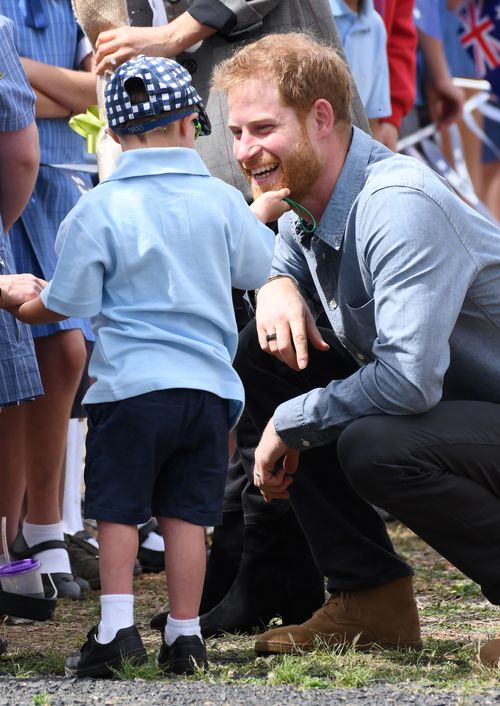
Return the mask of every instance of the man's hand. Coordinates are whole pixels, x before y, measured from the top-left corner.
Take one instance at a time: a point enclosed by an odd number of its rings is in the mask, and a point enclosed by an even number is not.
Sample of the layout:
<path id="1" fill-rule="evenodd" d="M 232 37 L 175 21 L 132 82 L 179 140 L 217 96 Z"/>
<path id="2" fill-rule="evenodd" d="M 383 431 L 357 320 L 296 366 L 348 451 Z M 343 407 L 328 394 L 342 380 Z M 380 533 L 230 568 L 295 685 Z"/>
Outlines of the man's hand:
<path id="1" fill-rule="evenodd" d="M 257 219 L 264 224 L 276 220 L 287 211 L 291 210 L 291 206 L 282 199 L 290 195 L 290 191 L 287 187 L 279 190 L 264 192 L 254 200 L 250 207 Z"/>
<path id="2" fill-rule="evenodd" d="M 298 371 L 306 368 L 308 363 L 308 340 L 316 348 L 321 351 L 329 351 L 329 346 L 323 339 L 317 328 L 312 315 L 303 298 L 290 277 L 280 277 L 267 283 L 259 290 L 257 298 L 256 321 L 260 347 L 265 351 L 279 358 L 291 368 Z M 268 340 L 271 335 L 273 339 Z"/>
<path id="3" fill-rule="evenodd" d="M 300 451 L 288 447 L 275 431 L 272 418 L 265 429 L 255 452 L 254 475 L 254 483 L 267 502 L 274 499 L 289 499 L 287 488 L 293 481 L 293 475 L 297 469 Z M 276 462 L 283 457 L 283 466 L 275 474 L 274 470 Z"/>
<path id="4" fill-rule="evenodd" d="M 31 274 L 15 274 L 11 275 L 4 275 L 0 276 L 0 308 L 9 309 L 16 307 L 39 296 L 40 292 L 45 288 L 47 282 L 38 278 Z"/>

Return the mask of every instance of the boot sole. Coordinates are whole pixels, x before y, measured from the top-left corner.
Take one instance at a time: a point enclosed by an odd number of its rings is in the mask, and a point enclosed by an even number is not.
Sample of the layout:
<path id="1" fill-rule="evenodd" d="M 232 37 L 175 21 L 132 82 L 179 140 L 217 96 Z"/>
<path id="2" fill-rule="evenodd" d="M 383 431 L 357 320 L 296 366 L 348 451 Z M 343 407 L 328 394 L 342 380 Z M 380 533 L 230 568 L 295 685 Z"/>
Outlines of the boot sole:
<path id="1" fill-rule="evenodd" d="M 299 654 L 313 651 L 322 645 L 321 638 L 318 636 L 318 643 L 273 643 L 256 641 L 254 649 L 257 655 L 276 654 Z M 423 648 L 423 642 L 420 640 L 396 643 L 390 642 L 374 642 L 363 644 L 356 643 L 355 648 L 361 651 L 367 651 L 376 648 L 395 650 L 411 650 L 421 651 Z M 323 644 L 329 647 L 343 648 L 347 649 L 353 646 L 353 641 L 334 641 L 328 642 L 323 637 Z"/>

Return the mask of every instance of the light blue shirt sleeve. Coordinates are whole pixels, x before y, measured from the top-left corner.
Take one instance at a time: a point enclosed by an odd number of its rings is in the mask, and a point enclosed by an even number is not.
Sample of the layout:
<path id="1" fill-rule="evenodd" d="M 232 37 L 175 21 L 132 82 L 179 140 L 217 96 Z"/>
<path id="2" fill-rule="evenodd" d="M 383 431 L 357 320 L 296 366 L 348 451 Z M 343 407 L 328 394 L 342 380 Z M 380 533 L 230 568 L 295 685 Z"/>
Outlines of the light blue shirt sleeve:
<path id="1" fill-rule="evenodd" d="M 103 244 L 97 241 L 77 216 L 70 212 L 61 224 L 56 241 L 56 251 L 58 255 L 58 261 L 52 280 L 41 294 L 41 299 L 47 308 L 63 315 L 89 318 L 97 315 L 101 311 L 104 271 L 110 264 L 110 259 Z"/>
<path id="2" fill-rule="evenodd" d="M 257 219 L 247 204 L 241 193 L 235 190 L 234 195 L 238 202 L 237 209 L 241 219 L 241 226 L 234 239 L 229 232 L 230 244 L 230 257 L 231 283 L 233 287 L 243 290 L 252 290 L 262 286 L 269 276 L 274 248 L 274 232 Z"/>

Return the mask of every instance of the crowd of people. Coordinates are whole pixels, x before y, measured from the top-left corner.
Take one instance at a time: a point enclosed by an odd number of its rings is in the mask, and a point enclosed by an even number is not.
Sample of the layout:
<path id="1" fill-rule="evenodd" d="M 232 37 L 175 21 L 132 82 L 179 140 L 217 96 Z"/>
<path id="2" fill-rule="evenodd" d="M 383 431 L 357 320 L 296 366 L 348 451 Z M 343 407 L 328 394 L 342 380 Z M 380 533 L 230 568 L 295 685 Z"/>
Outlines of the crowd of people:
<path id="1" fill-rule="evenodd" d="M 8 1 L 0 21 L 0 210 L 5 236 L 0 244 L 0 442 L 2 449 L 0 514 L 8 519 L 6 541 L 14 558 L 39 558 L 48 593 L 54 585 L 60 598 L 80 599 L 90 583 L 101 588 L 101 620 L 65 665 L 68 676 L 107 676 L 126 659 L 140 664 L 148 658 L 134 622 L 133 578 L 141 548 L 162 558 L 152 563 L 167 574 L 169 611 L 151 618 L 162 637 L 157 662 L 166 672 L 189 673 L 207 661 L 204 637 L 263 626 L 279 614 L 284 624 L 257 636 L 255 650 L 265 654 L 312 650 L 317 642 L 420 649 L 422 642 L 410 566 L 394 551 L 380 508 L 401 521 L 479 585 L 488 601 L 500 606 L 496 553 L 500 548 L 500 377 L 496 352 L 500 347 L 500 233 L 496 219 L 495 158 L 482 170 L 478 148 L 469 163 L 478 196 L 486 201 L 481 215 L 420 159 L 397 153 L 398 139 L 431 120 L 443 133 L 463 115 L 464 95 L 452 80 L 452 52 L 467 61 L 457 33 L 445 37 L 446 13 L 457 22 L 474 2 L 415 0 L 248 0 L 235 8 L 231 0 L 129 3 L 129 14 L 147 24 L 160 13 L 158 26 L 124 26 L 101 31 L 92 47 L 75 21 L 70 2 Z M 73 567 L 60 516 L 67 426 L 83 373 L 87 425 L 84 517 L 97 522 L 97 541 L 83 535 L 71 541 L 92 558 L 88 576 Z M 107 79 L 104 97 L 108 136 L 122 147 L 116 168 L 95 186 L 82 174 L 77 183 L 56 166 L 84 162 L 82 141 L 67 125 L 68 118 L 96 101 L 96 74 Z M 482 646 L 479 659 L 492 666 L 500 662 L 500 638 Z M 495 120 L 479 131 L 495 157 Z M 205 551 L 205 526 L 215 526 L 208 564 Z M 91 347 L 89 376 L 82 372 Z"/>

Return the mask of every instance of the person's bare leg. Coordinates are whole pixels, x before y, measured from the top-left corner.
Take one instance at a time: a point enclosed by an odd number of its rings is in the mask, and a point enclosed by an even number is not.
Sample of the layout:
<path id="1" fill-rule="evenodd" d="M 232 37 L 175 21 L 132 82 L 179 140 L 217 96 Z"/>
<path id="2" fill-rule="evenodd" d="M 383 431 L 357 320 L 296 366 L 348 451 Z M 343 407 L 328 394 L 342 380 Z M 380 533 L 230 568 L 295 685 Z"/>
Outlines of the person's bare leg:
<path id="1" fill-rule="evenodd" d="M 133 594 L 133 571 L 138 549 L 138 534 L 137 525 L 130 525 L 120 524 L 99 520 L 97 524 L 99 541 L 99 565 L 101 581 L 101 595 L 114 594 Z"/>
<path id="2" fill-rule="evenodd" d="M 170 607 L 170 615 L 176 620 L 189 620 L 198 617 L 205 574 L 206 562 L 205 534 L 204 527 L 192 524 L 176 518 L 165 518 L 157 518 L 165 542 L 165 566 Z"/>
<path id="3" fill-rule="evenodd" d="M 35 345 L 39 367 L 45 394 L 26 407 L 25 445 L 26 451 L 27 521 L 33 524 L 44 525 L 60 522 L 59 488 L 65 455 L 67 430 L 71 408 L 81 377 L 86 358 L 84 339 L 81 330 L 75 329 L 36 339 Z"/>
<path id="4" fill-rule="evenodd" d="M 26 406 L 33 403 L 26 403 L 19 406 L 4 407 L 0 413 L 0 438 L 1 462 L 0 483 L 2 491 L 0 495 L 0 517 L 6 516 L 7 520 L 7 540 L 10 547 L 18 531 L 20 522 L 24 495 L 26 490 L 25 471 L 24 411 Z"/>

